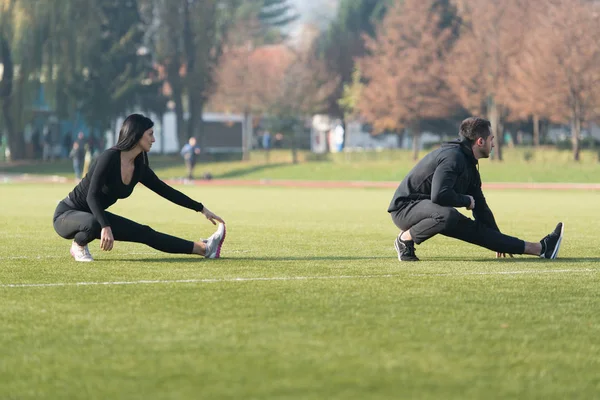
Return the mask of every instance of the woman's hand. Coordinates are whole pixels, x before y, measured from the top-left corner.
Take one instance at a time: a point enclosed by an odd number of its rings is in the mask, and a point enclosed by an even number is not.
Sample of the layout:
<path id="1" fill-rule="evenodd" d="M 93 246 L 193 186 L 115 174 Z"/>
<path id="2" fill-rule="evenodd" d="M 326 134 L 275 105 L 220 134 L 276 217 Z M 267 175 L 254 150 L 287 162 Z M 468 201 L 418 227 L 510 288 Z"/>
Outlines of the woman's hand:
<path id="1" fill-rule="evenodd" d="M 110 225 L 106 227 L 102 228 L 101 232 L 100 247 L 102 250 L 107 251 L 111 251 L 113 248 L 114 243 L 114 239 Z"/>
<path id="2" fill-rule="evenodd" d="M 221 223 L 225 224 L 225 221 L 221 218 L 215 214 L 205 207 L 204 207 L 202 211 L 202 215 L 203 213 L 209 221 L 210 220 L 213 224 L 213 225 L 217 225 L 215 221 L 221 222 Z"/>

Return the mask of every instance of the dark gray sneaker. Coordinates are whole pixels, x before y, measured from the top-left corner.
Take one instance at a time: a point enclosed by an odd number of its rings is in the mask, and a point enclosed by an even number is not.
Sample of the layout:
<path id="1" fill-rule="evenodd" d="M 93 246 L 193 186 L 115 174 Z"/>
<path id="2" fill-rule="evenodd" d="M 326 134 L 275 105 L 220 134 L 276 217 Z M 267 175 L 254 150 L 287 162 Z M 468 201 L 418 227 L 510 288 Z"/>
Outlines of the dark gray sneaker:
<path id="1" fill-rule="evenodd" d="M 394 242 L 394 246 L 397 252 L 399 261 L 419 261 L 415 253 L 415 248 L 414 241 L 403 241 L 400 237 L 402 233 L 400 233 Z"/>
<path id="2" fill-rule="evenodd" d="M 554 231 L 542 239 L 540 242 L 542 246 L 542 252 L 540 255 L 541 258 L 549 259 L 553 259 L 557 258 L 560 247 L 562 241 L 564 230 L 564 226 L 562 222 L 559 222 L 556 227 Z"/>

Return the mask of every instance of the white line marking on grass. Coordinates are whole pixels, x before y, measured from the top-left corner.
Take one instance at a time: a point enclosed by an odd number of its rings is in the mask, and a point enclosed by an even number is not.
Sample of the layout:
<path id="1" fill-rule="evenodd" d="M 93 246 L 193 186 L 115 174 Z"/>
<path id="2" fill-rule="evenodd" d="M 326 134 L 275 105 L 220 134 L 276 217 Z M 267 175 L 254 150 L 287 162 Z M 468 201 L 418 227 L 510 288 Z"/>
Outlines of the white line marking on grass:
<path id="1" fill-rule="evenodd" d="M 382 275 L 366 275 L 316 276 L 274 277 L 229 278 L 170 280 L 149 280 L 127 281 L 87 282 L 68 282 L 46 283 L 12 283 L 0 284 L 0 288 L 53 287 L 80 286 L 107 286 L 130 285 L 160 284 L 201 283 L 219 283 L 242 282 L 267 281 L 286 281 L 319 280 L 354 279 L 371 279 L 394 278 L 407 276 L 403 274 L 386 274 Z M 436 274 L 413 274 L 407 275 L 422 277 L 428 276 L 437 277 L 457 276 L 480 275 L 510 275 L 562 273 L 576 273 L 599 272 L 597 269 L 564 269 L 560 270 L 534 270 L 512 271 L 484 272 L 458 273 Z"/>
<path id="2" fill-rule="evenodd" d="M 510 271 L 500 271 L 478 272 L 454 273 L 447 273 L 429 274 L 425 273 L 421 274 L 411 274 L 411 276 L 455 276 L 490 275 L 512 275 L 533 274 L 531 275 L 539 274 L 562 273 L 573 273 L 594 272 L 598 272 L 598 269 L 558 269 L 556 270 L 532 270 Z"/>

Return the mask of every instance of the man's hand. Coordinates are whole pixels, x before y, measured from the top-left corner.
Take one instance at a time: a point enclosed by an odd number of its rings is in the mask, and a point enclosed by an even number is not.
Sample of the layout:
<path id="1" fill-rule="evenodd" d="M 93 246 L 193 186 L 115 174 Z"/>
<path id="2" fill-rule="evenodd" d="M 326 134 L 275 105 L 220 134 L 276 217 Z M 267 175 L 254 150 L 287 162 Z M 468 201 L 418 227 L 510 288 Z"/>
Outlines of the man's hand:
<path id="1" fill-rule="evenodd" d="M 469 195 L 466 195 L 470 198 L 471 202 L 469 206 L 467 206 L 467 210 L 473 210 L 475 207 L 475 201 L 473 197 Z"/>
<path id="2" fill-rule="evenodd" d="M 513 254 L 507 253 L 503 253 L 497 252 L 496 254 L 496 258 L 506 258 L 507 254 L 511 257 L 509 258 L 514 258 Z"/>
<path id="3" fill-rule="evenodd" d="M 206 217 L 209 220 L 214 224 L 212 225 L 216 225 L 216 221 L 220 222 L 224 224 L 225 223 L 223 219 L 218 216 L 205 207 L 204 207 L 202 212 Z"/>
<path id="4" fill-rule="evenodd" d="M 100 248 L 105 251 L 111 251 L 113 248 L 114 243 L 114 239 L 111 228 L 109 225 L 108 227 L 104 227 L 101 231 L 101 235 Z"/>

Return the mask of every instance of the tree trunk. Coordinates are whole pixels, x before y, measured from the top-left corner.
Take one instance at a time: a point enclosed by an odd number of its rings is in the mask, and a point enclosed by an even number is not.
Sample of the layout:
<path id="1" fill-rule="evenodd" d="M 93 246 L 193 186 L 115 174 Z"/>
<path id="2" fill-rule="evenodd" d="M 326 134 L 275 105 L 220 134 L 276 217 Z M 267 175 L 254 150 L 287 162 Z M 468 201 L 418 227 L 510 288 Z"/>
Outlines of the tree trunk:
<path id="1" fill-rule="evenodd" d="M 193 93 L 188 93 L 188 115 L 189 117 L 187 122 L 186 131 L 186 140 L 196 135 L 198 113 L 197 112 L 197 108 L 198 108 L 196 95 Z M 198 141 L 201 139 L 197 137 Z"/>
<path id="2" fill-rule="evenodd" d="M 19 135 L 16 131 L 14 117 L 12 111 L 13 87 L 14 68 L 10 46 L 4 35 L 0 34 L 0 61 L 3 65 L 3 69 L 2 80 L 0 80 L 0 100 L 2 107 L 3 118 L 6 131 L 8 136 L 7 141 L 12 160 L 17 160 L 25 158 L 25 147 L 23 135 Z M 0 138 L 1 141 L 1 133 Z"/>
<path id="3" fill-rule="evenodd" d="M 540 124 L 539 117 L 536 113 L 533 116 L 533 145 L 535 148 L 539 147 L 540 143 Z"/>
<path id="4" fill-rule="evenodd" d="M 187 122 L 187 138 L 196 137 L 202 148 L 205 144 L 204 130 L 203 123 L 203 110 L 206 99 L 198 94 L 192 93 L 189 96 L 189 118 Z"/>
<path id="5" fill-rule="evenodd" d="M 184 116 L 183 98 L 179 75 L 175 78 L 169 78 L 169 82 L 172 88 L 172 98 L 175 104 L 176 126 L 176 136 L 179 142 L 178 145 L 180 147 L 184 145 L 187 141 L 186 134 Z"/>
<path id="6" fill-rule="evenodd" d="M 197 133 L 198 112 L 200 112 L 200 120 L 201 118 L 202 108 L 203 104 L 200 98 L 202 94 L 195 75 L 196 69 L 196 50 L 194 40 L 194 33 L 191 26 L 189 7 L 190 5 L 188 1 L 183 1 L 183 45 L 185 53 L 186 67 L 186 83 L 188 98 L 188 111 L 189 117 L 186 129 L 186 141 Z M 197 138 L 202 145 L 202 138 Z"/>
<path id="7" fill-rule="evenodd" d="M 160 145 L 159 152 L 161 155 L 165 154 L 165 132 L 164 117 L 164 113 L 160 112 L 162 113 L 158 113 L 157 118 L 160 123 L 161 128 L 160 131 Z"/>
<path id="8" fill-rule="evenodd" d="M 572 139 L 572 152 L 574 161 L 580 161 L 580 140 L 581 122 L 577 114 L 573 116 L 571 133 Z"/>
<path id="9" fill-rule="evenodd" d="M 404 148 L 403 146 L 405 134 L 405 129 L 403 129 L 399 131 L 401 132 L 397 132 L 398 148 L 402 149 Z"/>
<path id="10" fill-rule="evenodd" d="M 544 120 L 543 120 L 539 122 L 540 126 L 540 143 L 545 142 L 547 138 L 549 128 L 549 124 L 548 121 Z"/>
<path id="11" fill-rule="evenodd" d="M 250 161 L 250 155 L 252 132 L 252 122 L 251 115 L 248 110 L 244 110 L 242 126 L 242 161 Z"/>
<path id="12" fill-rule="evenodd" d="M 502 153 L 503 135 L 501 123 L 500 118 L 499 108 L 497 104 L 493 95 L 488 98 L 487 106 L 488 118 L 491 125 L 492 133 L 496 138 L 495 150 L 490 157 L 494 160 L 502 161 Z"/>
<path id="13" fill-rule="evenodd" d="M 300 124 L 296 123 L 291 133 L 291 145 L 292 161 L 293 165 L 298 163 L 298 159 L 296 141 Z"/>
<path id="14" fill-rule="evenodd" d="M 496 146 L 497 152 L 496 150 L 497 160 L 499 161 L 503 161 L 503 157 L 504 131 L 504 125 L 501 119 L 499 119 L 497 125 L 498 138 Z"/>
<path id="15" fill-rule="evenodd" d="M 410 130 L 412 134 L 412 140 L 413 160 L 416 161 L 419 159 L 419 155 L 420 137 L 420 133 L 417 127 Z"/>

